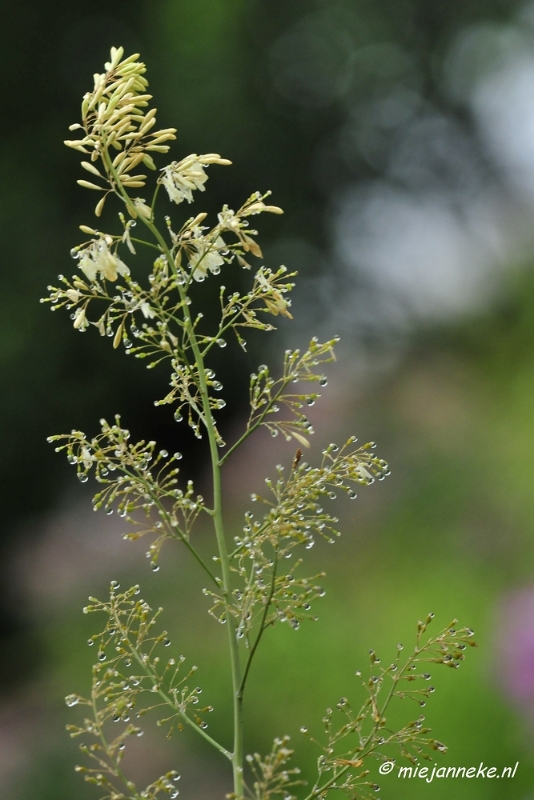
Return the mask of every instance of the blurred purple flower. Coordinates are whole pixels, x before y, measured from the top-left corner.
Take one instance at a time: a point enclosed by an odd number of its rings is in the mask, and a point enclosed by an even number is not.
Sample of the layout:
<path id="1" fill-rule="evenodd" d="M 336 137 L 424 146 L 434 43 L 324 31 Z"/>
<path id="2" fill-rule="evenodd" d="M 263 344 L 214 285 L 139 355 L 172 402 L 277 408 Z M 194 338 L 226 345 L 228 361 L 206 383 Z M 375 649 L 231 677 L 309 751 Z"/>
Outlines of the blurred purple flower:
<path id="1" fill-rule="evenodd" d="M 497 644 L 498 662 L 500 681 L 506 695 L 525 712 L 534 712 L 534 587 L 530 587 L 512 593 L 505 599 L 501 608 Z"/>

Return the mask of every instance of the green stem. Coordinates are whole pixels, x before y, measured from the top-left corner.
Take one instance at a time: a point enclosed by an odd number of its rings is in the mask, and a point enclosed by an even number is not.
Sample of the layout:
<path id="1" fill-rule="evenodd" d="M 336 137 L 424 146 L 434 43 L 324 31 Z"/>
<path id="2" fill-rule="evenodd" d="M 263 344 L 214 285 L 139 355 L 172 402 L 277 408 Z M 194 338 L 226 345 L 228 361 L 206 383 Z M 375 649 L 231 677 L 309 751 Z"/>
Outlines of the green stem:
<path id="1" fill-rule="evenodd" d="M 268 613 L 274 592 L 276 578 L 276 574 L 278 555 L 276 551 L 275 556 L 270 591 L 264 607 L 257 636 L 251 649 L 243 672 L 243 675 L 239 689 L 239 693 L 242 698 L 251 664 L 254 656 L 264 631 L 267 627 L 265 624 Z"/>
<path id="2" fill-rule="evenodd" d="M 159 251 L 159 247 L 149 242 L 147 242 L 143 240 L 132 237 L 130 237 L 130 240 L 137 243 L 142 244 L 151 248 Z"/>
<path id="3" fill-rule="evenodd" d="M 126 469 L 123 473 L 127 475 L 131 478 L 136 477 L 145 489 L 157 506 L 165 520 L 170 534 L 174 538 L 176 533 L 180 539 L 200 565 L 204 569 L 216 586 L 219 585 L 216 577 L 211 571 L 200 555 L 192 545 L 187 537 L 181 529 L 171 525 L 170 517 L 167 511 L 162 504 L 157 496 L 152 493 L 150 485 L 139 475 L 131 475 Z"/>
<path id="4" fill-rule="evenodd" d="M 222 466 L 232 453 L 256 430 L 262 425 L 269 411 L 278 400 L 285 389 L 290 382 L 289 378 L 284 381 L 274 396 L 270 400 L 255 422 L 251 424 L 249 419 L 249 426 L 239 439 L 231 446 L 221 458 L 219 462 L 220 466 Z"/>
<path id="5" fill-rule="evenodd" d="M 95 695 L 93 687 L 92 696 L 92 706 L 94 718 L 98 728 L 99 734 L 98 734 L 108 758 L 113 764 L 113 759 L 110 754 L 110 749 L 106 738 L 102 730 L 102 726 L 99 722 L 99 718 Z M 113 767 L 116 775 L 124 784 L 130 792 L 133 791 L 133 800 L 143 800 L 135 788 L 132 791 L 131 783 L 117 763 L 115 763 Z M 110 774 L 114 774 L 111 771 Z"/>
<path id="6" fill-rule="evenodd" d="M 232 755 L 221 744 L 214 739 L 192 720 L 187 715 L 183 710 L 168 697 L 164 691 L 159 688 L 158 693 L 167 705 L 169 706 L 179 714 L 183 721 L 199 734 L 214 747 L 225 756 L 230 759 Z M 153 681 L 155 685 L 158 685 L 160 679 L 151 670 L 147 669 L 145 662 L 143 661 L 135 647 L 128 641 L 128 645 L 131 653 L 147 676 Z M 114 613 L 115 622 L 118 628 L 124 632 L 124 637 L 127 638 L 127 632 L 122 626 L 121 621 L 118 615 Z"/>
<path id="7" fill-rule="evenodd" d="M 313 800 L 327 790 L 352 767 L 348 765 L 341 769 L 338 773 L 319 788 L 315 787 L 313 791 L 304 800 Z M 392 686 L 382 706 L 380 713 L 380 719 L 384 716 L 386 710 L 391 700 L 397 684 L 404 673 L 412 662 L 410 658 L 406 663 L 402 669 L 394 675 Z M 358 756 L 362 760 L 370 754 L 376 748 L 370 748 L 368 752 L 364 752 L 366 748 L 372 740 L 378 728 L 378 723 L 375 723 L 370 733 L 363 743 L 362 749 Z"/>
<path id="8" fill-rule="evenodd" d="M 189 307 L 185 302 L 184 288 L 178 285 L 178 290 L 183 304 L 185 329 L 188 336 L 198 369 L 202 402 L 204 410 L 204 422 L 208 435 L 212 467 L 213 493 L 213 519 L 221 566 L 223 591 L 227 610 L 226 614 L 229 642 L 233 695 L 234 731 L 234 744 L 232 759 L 235 797 L 239 800 L 243 797 L 244 791 L 243 768 L 243 729 L 242 698 L 239 694 L 241 679 L 240 659 L 233 615 L 229 611 L 231 604 L 231 580 L 230 565 L 223 526 L 221 479 L 216 431 L 209 403 L 209 397 L 205 367 L 195 333 Z M 108 170 L 114 178 L 121 197 L 127 206 L 150 230 L 167 259 L 169 266 L 175 270 L 174 262 L 166 242 L 152 221 L 143 216 L 133 204 L 128 194 L 120 182 L 106 152 Z"/>

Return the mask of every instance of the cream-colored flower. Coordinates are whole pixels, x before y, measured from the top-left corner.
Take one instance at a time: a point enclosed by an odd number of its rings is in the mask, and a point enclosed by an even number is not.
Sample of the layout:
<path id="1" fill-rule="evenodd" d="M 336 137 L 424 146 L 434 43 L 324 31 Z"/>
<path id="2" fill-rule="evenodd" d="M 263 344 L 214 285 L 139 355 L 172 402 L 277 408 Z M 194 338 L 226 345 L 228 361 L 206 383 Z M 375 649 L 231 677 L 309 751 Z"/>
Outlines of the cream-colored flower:
<path id="1" fill-rule="evenodd" d="M 197 251 L 190 259 L 190 268 L 192 269 L 193 277 L 196 281 L 203 281 L 206 277 L 209 270 L 213 274 L 219 274 L 220 268 L 224 263 L 224 259 L 219 254 L 218 249 L 226 247 L 225 243 L 221 236 L 220 236 L 210 248 L 206 249 L 200 247 Z"/>
<path id="2" fill-rule="evenodd" d="M 262 294 L 261 298 L 265 303 L 267 310 L 272 314 L 276 316 L 280 314 L 292 319 L 292 316 L 288 310 L 291 301 L 286 300 L 281 292 L 273 286 L 269 282 L 262 274 L 257 274 L 256 279 L 257 281 L 262 288 L 264 293 Z"/>
<path id="3" fill-rule="evenodd" d="M 85 468 L 90 470 L 94 457 L 90 451 L 87 447 L 82 447 L 81 452 L 81 459 Z"/>
<path id="4" fill-rule="evenodd" d="M 146 204 L 144 198 L 135 198 L 133 202 L 137 212 L 146 218 L 151 220 L 152 215 L 152 211 L 150 207 Z"/>
<path id="5" fill-rule="evenodd" d="M 91 257 L 88 252 L 85 252 L 81 258 L 80 257 L 79 267 L 90 282 L 95 281 L 98 273 L 97 265 Z"/>
<path id="6" fill-rule="evenodd" d="M 231 209 L 224 205 L 222 210 L 218 215 L 219 223 L 222 229 L 226 229 L 232 231 L 238 238 L 245 252 L 250 252 L 257 257 L 262 257 L 262 252 L 260 247 L 254 238 L 245 232 L 243 229 L 248 223 L 242 221 L 238 215 Z"/>
<path id="7" fill-rule="evenodd" d="M 356 467 L 356 470 L 362 479 L 370 482 L 374 482 L 374 477 L 369 470 L 365 469 L 367 468 L 361 464 Z"/>
<path id="8" fill-rule="evenodd" d="M 232 163 L 216 154 L 209 154 L 203 155 L 191 154 L 179 162 L 175 161 L 163 169 L 160 181 L 165 188 L 171 200 L 177 204 L 185 200 L 190 204 L 193 200 L 193 190 L 204 191 L 208 177 L 205 171 L 205 167 L 213 163 L 224 165 Z"/>
<path id="9" fill-rule="evenodd" d="M 167 192 L 171 201 L 178 204 L 187 199 L 190 204 L 193 200 L 193 190 L 197 189 L 204 191 L 204 184 L 208 177 L 205 173 L 202 165 L 195 165 L 194 167 L 178 171 L 173 169 L 176 162 L 172 164 L 164 169 L 161 181 Z"/>
<path id="10" fill-rule="evenodd" d="M 118 275 L 124 276 L 131 273 L 126 264 L 117 256 L 111 253 L 109 249 L 109 245 L 112 240 L 108 237 L 101 237 L 98 241 L 93 241 L 89 247 L 84 251 L 80 259 L 79 266 L 82 271 L 91 283 L 100 277 L 113 282 L 117 281 Z"/>
<path id="11" fill-rule="evenodd" d="M 81 297 L 81 293 L 75 289 L 68 289 L 65 293 L 68 299 L 73 303 L 77 303 Z"/>
<path id="12" fill-rule="evenodd" d="M 85 308 L 79 308 L 75 313 L 73 327 L 81 331 L 85 331 L 88 327 L 89 323 L 86 316 Z"/>
<path id="13" fill-rule="evenodd" d="M 141 304 L 141 311 L 144 317 L 148 319 L 155 318 L 156 314 L 153 308 L 146 302 L 145 302 Z"/>

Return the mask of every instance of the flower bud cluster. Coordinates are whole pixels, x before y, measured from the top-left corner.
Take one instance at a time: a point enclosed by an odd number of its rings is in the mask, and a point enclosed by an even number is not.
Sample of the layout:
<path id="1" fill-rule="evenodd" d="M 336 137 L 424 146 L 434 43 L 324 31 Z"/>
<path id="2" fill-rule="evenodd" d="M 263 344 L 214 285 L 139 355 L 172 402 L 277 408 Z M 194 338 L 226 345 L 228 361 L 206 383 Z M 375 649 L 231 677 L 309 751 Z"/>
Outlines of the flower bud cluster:
<path id="1" fill-rule="evenodd" d="M 297 777 L 301 772 L 298 767 L 288 768 L 287 765 L 295 752 L 288 747 L 290 740 L 289 735 L 275 739 L 270 753 L 263 757 L 258 753 L 247 755 L 246 759 L 252 774 L 253 786 L 253 797 L 257 800 L 267 800 L 282 797 L 286 800 L 296 800 L 296 796 L 291 794 L 291 790 L 300 785 L 307 783 Z"/>
<path id="2" fill-rule="evenodd" d="M 341 724 L 336 723 L 336 712 L 328 708 L 323 719 L 326 740 L 322 743 L 310 737 L 322 752 L 318 760 L 317 796 L 321 796 L 320 785 L 332 782 L 354 796 L 370 798 L 377 789 L 367 778 L 370 770 L 362 768 L 366 759 L 382 761 L 394 761 L 397 754 L 415 764 L 421 759 L 432 760 L 430 753 L 434 751 L 446 751 L 446 746 L 439 741 L 428 736 L 430 729 L 424 725 L 425 717 L 421 716 L 392 731 L 387 722 L 389 707 L 394 698 L 409 698 L 424 706 L 427 698 L 434 692 L 433 686 L 410 689 L 403 688 L 406 682 L 428 682 L 431 677 L 424 669 L 427 663 L 447 663 L 447 657 L 457 664 L 464 658 L 463 652 L 467 646 L 476 646 L 470 629 L 455 630 L 456 621 L 451 622 L 443 631 L 423 642 L 422 637 L 435 615 L 430 614 L 418 624 L 416 642 L 413 652 L 401 663 L 402 645 L 398 645 L 394 661 L 387 666 L 380 666 L 380 657 L 371 649 L 369 677 L 364 680 L 358 670 L 355 675 L 360 678 L 366 694 L 363 704 L 355 711 L 346 697 L 342 697 L 336 705 L 337 716 L 341 715 Z M 308 730 L 304 725 L 300 731 L 309 737 Z"/>
<path id="3" fill-rule="evenodd" d="M 70 130 L 82 130 L 84 134 L 81 139 L 64 141 L 67 146 L 85 154 L 90 154 L 90 161 L 82 161 L 81 165 L 91 175 L 92 181 L 78 180 L 78 184 L 89 189 L 106 192 L 95 208 L 95 215 L 101 215 L 107 193 L 117 188 L 139 188 L 145 185 L 147 175 L 131 173 L 141 163 L 150 169 L 157 169 L 149 152 L 167 152 L 169 148 L 167 141 L 175 139 L 176 128 L 152 130 L 156 122 L 156 108 L 145 112 L 152 95 L 146 93 L 148 82 L 144 76 L 147 67 L 138 60 L 139 53 L 123 59 L 124 51 L 122 47 L 111 49 L 110 61 L 106 63 L 104 73 L 94 75 L 94 90 L 84 95 L 81 111 L 82 123 L 71 125 Z M 94 164 L 99 158 L 102 163 L 104 174 Z M 108 185 L 94 184 L 95 178 Z M 114 157 L 110 148 L 118 152 Z M 144 209 L 140 207 L 139 211 L 144 214 Z"/>
<path id="4" fill-rule="evenodd" d="M 117 416 L 113 425 L 101 419 L 101 433 L 89 440 L 83 432 L 74 430 L 70 434 L 49 437 L 49 442 L 66 442 L 57 446 L 56 451 L 66 451 L 68 461 L 76 467 L 79 480 L 85 484 L 93 468 L 96 481 L 105 487 L 93 497 L 93 506 L 95 511 L 103 508 L 109 515 L 115 510 L 136 529 L 124 535 L 125 539 L 134 540 L 146 535 L 155 537 L 147 553 L 154 570 L 158 569 L 157 563 L 160 550 L 164 540 L 171 538 L 188 542 L 195 523 L 200 513 L 205 510 L 204 497 L 195 494 L 193 482 L 188 480 L 185 490 L 177 487 L 179 470 L 176 464 L 183 456 L 178 452 L 171 456 L 164 450 L 156 451 L 156 442 L 142 440 L 134 444 L 130 442 L 130 432 L 119 423 L 121 417 Z"/>
<path id="5" fill-rule="evenodd" d="M 208 154 L 202 155 L 192 154 L 178 162 L 174 161 L 163 169 L 159 181 L 165 188 L 171 201 L 178 204 L 185 200 L 189 203 L 193 202 L 193 190 L 205 191 L 205 184 L 208 178 L 205 168 L 211 164 L 229 165 L 233 162 L 223 158 L 218 154 Z"/>
<path id="6" fill-rule="evenodd" d="M 71 694 L 65 699 L 68 706 L 87 706 L 89 715 L 82 724 L 67 726 L 73 737 L 85 736 L 80 748 L 97 766 L 76 768 L 88 782 L 97 785 L 107 793 L 102 796 L 107 800 L 135 796 L 152 800 L 161 795 L 172 798 L 178 795 L 176 784 L 181 776 L 173 769 L 138 793 L 133 782 L 126 780 L 121 769 L 121 764 L 130 736 L 142 736 L 143 731 L 135 721 L 156 709 L 160 717 L 156 724 L 169 727 L 169 737 L 174 730 L 183 730 L 185 725 L 196 727 L 203 731 L 207 726 L 204 715 L 212 710 L 211 706 L 199 708 L 201 687 L 191 688 L 187 684 L 198 669 L 193 665 L 184 676 L 180 673 L 185 656 L 163 658 L 160 649 L 171 645 L 166 630 L 156 633 L 157 619 L 162 609 L 154 612 L 144 600 L 138 599 L 139 585 L 122 592 L 117 581 L 112 581 L 109 602 L 91 598 L 84 612 L 103 612 L 107 618 L 104 629 L 89 639 L 88 644 L 97 647 L 97 662 L 93 669 L 92 689 L 90 699 Z M 88 746 L 86 736 L 93 742 Z"/>

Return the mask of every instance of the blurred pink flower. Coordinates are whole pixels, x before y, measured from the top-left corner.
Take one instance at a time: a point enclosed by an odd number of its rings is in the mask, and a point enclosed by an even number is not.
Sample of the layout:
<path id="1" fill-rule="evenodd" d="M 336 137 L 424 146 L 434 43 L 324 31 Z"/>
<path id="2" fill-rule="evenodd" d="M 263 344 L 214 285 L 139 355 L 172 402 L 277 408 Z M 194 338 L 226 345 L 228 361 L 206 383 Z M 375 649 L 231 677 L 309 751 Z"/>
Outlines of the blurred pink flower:
<path id="1" fill-rule="evenodd" d="M 534 712 L 534 587 L 529 587 L 509 594 L 502 604 L 498 628 L 497 651 L 500 682 L 507 696 L 526 713 Z"/>

